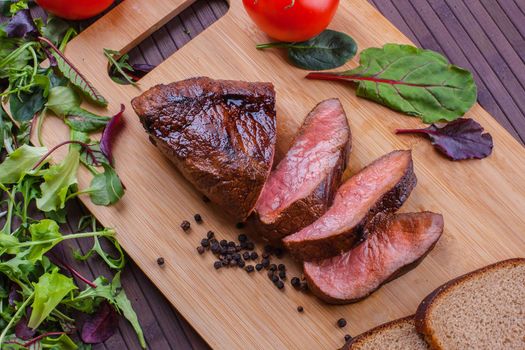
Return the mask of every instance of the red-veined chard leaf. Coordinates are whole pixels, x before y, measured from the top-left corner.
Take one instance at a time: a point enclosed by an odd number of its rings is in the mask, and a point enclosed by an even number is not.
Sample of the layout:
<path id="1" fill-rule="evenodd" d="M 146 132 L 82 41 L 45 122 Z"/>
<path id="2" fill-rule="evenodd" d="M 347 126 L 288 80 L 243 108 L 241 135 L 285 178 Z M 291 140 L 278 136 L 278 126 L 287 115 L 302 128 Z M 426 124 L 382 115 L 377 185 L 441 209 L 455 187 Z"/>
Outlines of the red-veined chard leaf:
<path id="1" fill-rule="evenodd" d="M 118 314 L 108 302 L 103 302 L 97 311 L 86 320 L 82 327 L 81 337 L 83 342 L 89 344 L 95 344 L 104 342 L 113 335 L 118 327 Z"/>
<path id="2" fill-rule="evenodd" d="M 332 30 L 327 29 L 317 36 L 306 41 L 289 43 L 285 42 L 279 42 L 257 45 L 256 49 L 263 49 L 275 47 L 286 48 L 291 62 L 296 66 L 304 69 L 313 70 L 325 70 L 339 67 L 355 56 L 357 49 L 357 45 L 353 38 L 346 34 Z"/>
<path id="3" fill-rule="evenodd" d="M 61 72 L 71 83 L 77 87 L 94 102 L 103 106 L 107 106 L 108 102 L 102 95 L 66 57 L 64 55 L 49 39 L 42 37 L 37 38 L 42 42 L 48 45 L 52 55 L 56 60 L 58 68 Z"/>
<path id="4" fill-rule="evenodd" d="M 123 114 L 125 110 L 125 106 L 121 103 L 121 111 L 114 115 L 106 126 L 102 134 L 100 142 L 100 149 L 109 161 L 111 165 L 113 164 L 112 145 L 113 141 L 124 123 Z"/>
<path id="5" fill-rule="evenodd" d="M 360 56 L 360 66 L 352 70 L 339 73 L 311 73 L 306 77 L 311 79 L 351 81 L 358 83 L 357 95 L 369 99 L 406 114 L 420 117 L 426 123 L 431 123 L 443 120 L 450 121 L 454 120 L 465 114 L 476 102 L 477 90 L 472 74 L 466 70 L 450 64 L 444 56 L 431 50 L 426 50 L 407 45 L 387 44 L 381 48 L 370 48 L 363 51 Z"/>
<path id="6" fill-rule="evenodd" d="M 452 160 L 479 159 L 485 158 L 491 154 L 493 147 L 493 141 L 492 136 L 488 133 L 484 133 L 484 128 L 478 123 L 472 119 L 460 118 L 441 127 L 433 124 L 426 128 L 422 129 L 400 129 L 395 132 L 399 134 L 417 133 L 427 135 L 436 149 Z"/>

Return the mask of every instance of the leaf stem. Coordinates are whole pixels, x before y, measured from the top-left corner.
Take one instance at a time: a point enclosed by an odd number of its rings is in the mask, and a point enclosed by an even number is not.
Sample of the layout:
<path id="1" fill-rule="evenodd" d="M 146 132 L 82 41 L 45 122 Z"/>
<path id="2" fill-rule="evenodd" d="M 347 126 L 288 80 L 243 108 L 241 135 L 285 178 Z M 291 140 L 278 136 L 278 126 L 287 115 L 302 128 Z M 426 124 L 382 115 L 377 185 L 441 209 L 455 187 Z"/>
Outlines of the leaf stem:
<path id="1" fill-rule="evenodd" d="M 53 336 L 60 336 L 66 334 L 65 332 L 49 332 L 40 335 L 30 340 L 22 345 L 22 346 L 27 348 L 29 347 L 40 340 L 46 337 Z"/>
<path id="2" fill-rule="evenodd" d="M 112 229 L 106 229 L 101 231 L 89 232 L 79 233 L 66 235 L 59 238 L 35 241 L 31 241 L 21 242 L 17 247 L 27 247 L 37 245 L 39 245 L 56 242 L 57 240 L 61 241 L 71 239 L 75 239 L 92 237 L 103 236 L 113 236 L 116 232 Z"/>
<path id="3" fill-rule="evenodd" d="M 65 145 L 72 144 L 78 144 L 82 146 L 86 151 L 92 159 L 93 163 L 98 167 L 99 163 L 89 145 L 83 142 L 74 140 L 69 140 L 58 144 L 48 151 L 35 165 L 32 169 L 32 170 L 36 170 L 45 160 L 47 158 L 55 151 L 59 148 Z"/>
<path id="4" fill-rule="evenodd" d="M 415 133 L 428 135 L 430 134 L 434 135 L 438 135 L 439 133 L 436 132 L 431 130 L 425 129 L 396 129 L 395 132 L 397 134 L 408 134 Z"/>
<path id="5" fill-rule="evenodd" d="M 291 46 L 292 45 L 291 43 L 283 42 L 270 42 L 272 43 L 268 43 L 260 44 L 256 45 L 256 49 L 261 50 L 269 48 L 280 47 L 287 48 Z"/>
<path id="6" fill-rule="evenodd" d="M 13 326 L 20 316 L 20 314 L 24 311 L 26 307 L 33 298 L 35 292 L 33 291 L 29 297 L 22 303 L 17 311 L 13 316 L 9 322 L 0 335 L 0 348 L 2 348 L 2 346 L 3 342 L 8 330 Z"/>
<path id="7" fill-rule="evenodd" d="M 351 75 L 347 75 L 343 73 L 323 73 L 313 72 L 306 75 L 307 79 L 323 80 L 344 81 L 369 81 L 377 83 L 383 83 L 393 85 L 401 85 L 427 88 L 436 87 L 439 85 L 421 84 L 409 83 L 402 80 L 383 79 L 372 76 Z"/>

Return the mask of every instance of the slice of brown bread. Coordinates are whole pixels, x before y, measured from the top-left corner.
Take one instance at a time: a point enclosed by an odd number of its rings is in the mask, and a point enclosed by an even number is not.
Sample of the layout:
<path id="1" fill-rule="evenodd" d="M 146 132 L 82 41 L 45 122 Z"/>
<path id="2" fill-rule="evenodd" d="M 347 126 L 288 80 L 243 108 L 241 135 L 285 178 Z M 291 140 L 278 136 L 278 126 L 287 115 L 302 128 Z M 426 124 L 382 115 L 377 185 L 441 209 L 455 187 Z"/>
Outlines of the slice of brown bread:
<path id="1" fill-rule="evenodd" d="M 372 329 L 350 340 L 341 350 L 426 350 L 430 349 L 422 337 L 416 331 L 413 315 L 404 318 L 389 322 Z"/>
<path id="2" fill-rule="evenodd" d="M 472 272 L 448 282 L 427 296 L 419 306 L 415 317 L 417 330 L 425 336 L 426 341 L 430 344 L 432 349 L 460 349 L 521 350 L 525 349 L 525 258 L 519 258 L 502 261 Z"/>

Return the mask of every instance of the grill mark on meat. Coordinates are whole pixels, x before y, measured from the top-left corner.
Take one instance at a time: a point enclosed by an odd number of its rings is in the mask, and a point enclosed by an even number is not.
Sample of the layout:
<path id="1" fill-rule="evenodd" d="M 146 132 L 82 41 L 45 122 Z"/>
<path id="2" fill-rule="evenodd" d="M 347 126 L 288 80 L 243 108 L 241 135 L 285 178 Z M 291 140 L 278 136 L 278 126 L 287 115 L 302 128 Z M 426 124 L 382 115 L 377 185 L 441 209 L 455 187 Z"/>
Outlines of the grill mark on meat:
<path id="1" fill-rule="evenodd" d="M 154 145 L 173 162 L 180 172 L 200 191 L 239 221 L 246 219 L 253 209 L 271 169 L 275 150 L 276 132 L 275 109 L 275 92 L 271 83 L 255 83 L 221 80 L 199 77 L 164 85 L 157 85 L 131 101 L 133 107 Z"/>
<path id="2" fill-rule="evenodd" d="M 400 208 L 416 185 L 417 179 L 413 171 L 413 165 L 410 151 L 393 151 L 370 164 L 343 184 L 336 193 L 333 204 L 323 216 L 307 227 L 298 232 L 283 239 L 283 243 L 297 259 L 309 261 L 329 258 L 348 250 L 360 240 L 364 238 L 362 228 L 377 214 L 383 212 L 395 212 Z"/>
<path id="3" fill-rule="evenodd" d="M 415 268 L 432 249 L 442 234 L 443 230 L 443 217 L 439 214 L 427 212 L 394 215 L 388 214 L 378 214 L 364 230 L 369 231 L 368 238 L 356 247 L 338 256 L 320 261 L 304 263 L 304 274 L 313 293 L 324 301 L 337 304 L 355 302 L 365 298 L 386 283 Z"/>
<path id="4" fill-rule="evenodd" d="M 351 133 L 343 107 L 338 99 L 330 99 L 321 102 L 309 113 L 297 134 L 291 147 L 283 159 L 271 174 L 256 205 L 253 223 L 256 228 L 266 239 L 274 244 L 280 244 L 282 238 L 297 231 L 313 222 L 325 212 L 331 204 L 336 190 L 340 183 L 351 147 Z"/>

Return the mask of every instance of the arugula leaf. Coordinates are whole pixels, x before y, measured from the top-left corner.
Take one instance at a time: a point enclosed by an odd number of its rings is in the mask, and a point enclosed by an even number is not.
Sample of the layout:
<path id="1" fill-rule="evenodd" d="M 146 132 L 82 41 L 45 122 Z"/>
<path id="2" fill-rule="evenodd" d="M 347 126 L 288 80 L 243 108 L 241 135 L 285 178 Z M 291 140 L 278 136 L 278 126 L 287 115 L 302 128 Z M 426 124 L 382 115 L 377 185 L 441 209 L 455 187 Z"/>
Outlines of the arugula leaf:
<path id="1" fill-rule="evenodd" d="M 105 48 L 104 47 L 103 51 L 105 55 L 109 62 L 109 68 L 110 72 L 114 70 L 118 73 L 118 76 L 122 78 L 128 83 L 136 86 L 137 84 L 130 76 L 126 71 L 133 71 L 133 67 L 128 63 L 129 56 L 127 54 L 123 55 L 118 51 Z M 121 81 L 115 81 L 119 83 Z"/>
<path id="2" fill-rule="evenodd" d="M 100 241 L 98 237 L 94 237 L 94 245 L 86 254 L 82 255 L 78 250 L 73 252 L 74 258 L 80 261 L 84 261 L 88 259 L 96 252 L 106 263 L 110 268 L 115 269 L 122 269 L 125 265 L 125 256 L 123 251 L 120 245 L 117 240 L 113 237 L 106 237 L 113 245 L 116 249 L 119 254 L 117 258 L 110 257 L 110 254 L 106 253 L 100 244 Z"/>
<path id="3" fill-rule="evenodd" d="M 47 169 L 39 171 L 39 174 L 43 176 L 44 182 L 41 186 L 41 197 L 36 199 L 37 208 L 45 212 L 54 211 L 64 208 L 67 195 L 70 187 L 78 182 L 76 176 L 78 170 L 80 154 L 78 149 L 72 147 L 64 160 L 59 164 L 53 165 Z"/>
<path id="4" fill-rule="evenodd" d="M 42 275 L 34 286 L 34 299 L 32 305 L 32 311 L 28 326 L 34 329 L 38 327 L 49 315 L 69 292 L 77 289 L 72 279 L 64 275 L 59 273 L 57 268 L 53 269 L 53 270 Z"/>
<path id="5" fill-rule="evenodd" d="M 360 61 L 360 66 L 352 70 L 339 73 L 311 73 L 306 76 L 310 79 L 335 80 L 358 82 L 357 95 L 369 99 L 406 114 L 420 117 L 426 123 L 431 123 L 443 120 L 452 121 L 466 113 L 475 104 L 477 97 L 477 89 L 472 74 L 466 70 L 449 63 L 446 58 L 439 53 L 407 45 L 387 44 L 381 48 L 370 48 L 361 52 Z"/>
<path id="6" fill-rule="evenodd" d="M 88 80 L 84 76 L 61 52 L 51 41 L 43 37 L 38 37 L 39 41 L 46 43 L 51 51 L 51 55 L 56 59 L 58 68 L 64 76 L 68 78 L 71 83 L 78 88 L 88 97 L 94 102 L 102 106 L 107 106 L 108 102 Z"/>
<path id="7" fill-rule="evenodd" d="M 97 205 L 102 205 L 106 206 L 111 205 L 119 201 L 124 194 L 124 189 L 120 180 L 116 172 L 110 165 L 103 163 L 104 173 L 97 174 L 93 177 L 90 188 L 90 197 L 93 203 Z"/>
<path id="8" fill-rule="evenodd" d="M 0 184 L 10 184 L 19 182 L 24 176 L 32 171 L 32 169 L 43 156 L 47 153 L 47 149 L 44 147 L 35 147 L 24 144 L 10 154 L 0 166 Z"/>
<path id="9" fill-rule="evenodd" d="M 17 94 L 11 94 L 9 101 L 9 103 L 11 114 L 14 120 L 21 122 L 29 121 L 38 113 L 43 109 L 45 103 L 44 94 L 44 90 L 40 88 L 36 88 L 33 92 L 28 93 L 24 92 Z"/>
<path id="10" fill-rule="evenodd" d="M 335 68 L 341 66 L 355 56 L 357 49 L 357 45 L 353 38 L 344 33 L 327 29 L 317 36 L 306 41 L 300 42 L 277 42 L 257 45 L 256 49 L 263 49 L 275 47 L 287 49 L 288 56 L 293 64 L 298 67 L 311 70 L 323 70 Z"/>
<path id="11" fill-rule="evenodd" d="M 94 132 L 103 129 L 111 118 L 107 117 L 99 116 L 80 107 L 81 100 L 79 95 L 71 88 L 64 86 L 58 86 L 51 88 L 46 106 L 57 115 L 64 118 L 64 120 L 71 129 L 84 132 Z"/>

